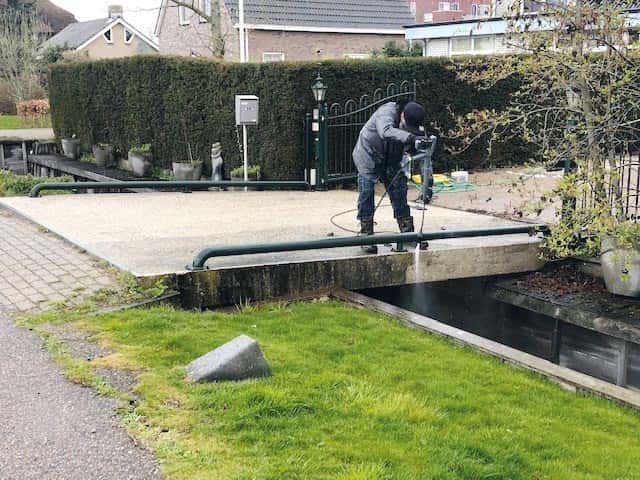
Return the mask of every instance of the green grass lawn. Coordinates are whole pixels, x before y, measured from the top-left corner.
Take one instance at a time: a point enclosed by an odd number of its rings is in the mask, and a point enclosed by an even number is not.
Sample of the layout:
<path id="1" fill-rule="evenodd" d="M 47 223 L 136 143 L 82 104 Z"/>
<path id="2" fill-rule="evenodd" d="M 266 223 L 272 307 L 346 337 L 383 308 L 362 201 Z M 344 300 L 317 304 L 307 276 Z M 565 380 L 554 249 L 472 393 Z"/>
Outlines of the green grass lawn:
<path id="1" fill-rule="evenodd" d="M 403 479 L 640 479 L 640 414 L 601 399 L 568 392 L 542 378 L 416 330 L 410 330 L 381 315 L 332 302 L 252 307 L 236 314 L 194 313 L 161 308 L 83 317 L 79 324 L 117 352 L 101 363 L 141 369 L 138 391 L 142 399 L 135 411 L 126 415 L 127 424 L 154 447 L 168 479 Z M 272 378 L 238 383 L 192 384 L 184 381 L 184 368 L 190 361 L 242 333 L 258 339 L 275 373 Z"/>
<path id="2" fill-rule="evenodd" d="M 0 115 L 0 129 L 12 129 L 35 128 L 46 128 L 51 127 L 51 121 L 48 116 L 44 118 L 40 119 L 32 120 L 24 120 L 20 117 L 16 115 Z"/>

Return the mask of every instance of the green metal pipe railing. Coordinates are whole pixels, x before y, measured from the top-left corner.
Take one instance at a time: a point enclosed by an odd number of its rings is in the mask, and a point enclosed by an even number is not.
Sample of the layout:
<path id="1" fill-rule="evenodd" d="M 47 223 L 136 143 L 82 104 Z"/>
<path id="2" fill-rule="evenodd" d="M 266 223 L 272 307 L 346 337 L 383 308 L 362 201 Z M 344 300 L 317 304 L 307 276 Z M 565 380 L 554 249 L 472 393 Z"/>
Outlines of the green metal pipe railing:
<path id="1" fill-rule="evenodd" d="M 261 244 L 235 245 L 206 248 L 196 255 L 191 264 L 187 266 L 187 270 L 196 271 L 204 270 L 206 262 L 211 258 L 240 255 L 272 253 L 346 247 L 382 244 L 398 244 L 396 251 L 404 251 L 403 244 L 427 241 L 431 240 L 503 235 L 527 233 L 531 235 L 538 233 L 546 233 L 549 228 L 545 225 L 518 225 L 510 226 L 463 230 L 444 230 L 409 233 L 381 234 L 366 236 L 336 237 L 314 240 L 295 241 Z"/>
<path id="2" fill-rule="evenodd" d="M 311 187 L 307 182 L 301 181 L 252 181 L 248 182 L 240 181 L 112 181 L 108 182 L 72 182 L 50 183 L 41 183 L 34 186 L 30 192 L 29 197 L 39 197 L 41 192 L 47 190 L 61 190 L 65 191 L 84 190 L 108 190 L 141 189 L 184 190 L 186 191 L 213 188 L 220 188 L 235 187 L 269 189 L 275 188 L 280 189 L 307 189 Z"/>

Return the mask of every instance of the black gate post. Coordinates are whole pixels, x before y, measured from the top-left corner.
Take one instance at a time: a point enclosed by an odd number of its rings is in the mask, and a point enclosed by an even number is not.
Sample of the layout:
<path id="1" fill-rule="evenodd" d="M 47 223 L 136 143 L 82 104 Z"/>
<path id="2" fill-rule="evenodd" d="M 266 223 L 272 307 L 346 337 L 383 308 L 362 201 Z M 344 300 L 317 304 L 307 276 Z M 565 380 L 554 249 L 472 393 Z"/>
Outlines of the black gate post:
<path id="1" fill-rule="evenodd" d="M 323 191 L 328 191 L 328 127 L 328 108 L 326 103 L 322 103 L 319 107 L 319 127 L 317 147 L 317 158 L 318 162 L 317 167 L 317 173 L 318 177 L 316 190 Z"/>

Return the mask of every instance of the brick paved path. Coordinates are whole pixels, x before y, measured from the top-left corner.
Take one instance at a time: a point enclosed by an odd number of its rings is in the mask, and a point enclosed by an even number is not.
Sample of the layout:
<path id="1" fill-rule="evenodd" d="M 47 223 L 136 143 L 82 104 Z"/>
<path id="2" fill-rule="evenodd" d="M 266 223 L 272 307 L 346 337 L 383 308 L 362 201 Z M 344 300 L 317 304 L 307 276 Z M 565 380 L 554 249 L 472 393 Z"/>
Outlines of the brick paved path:
<path id="1" fill-rule="evenodd" d="M 137 446 L 120 426 L 115 400 L 99 396 L 92 390 L 69 382 L 44 349 L 38 334 L 16 327 L 9 318 L 9 314 L 46 309 L 50 302 L 65 299 L 74 294 L 81 298 L 105 286 L 116 285 L 115 278 L 97 265 L 97 261 L 57 237 L 44 233 L 30 223 L 0 208 L 0 412 L 4 413 L 0 426 L 0 437 L 3 443 L 0 452 L 0 479 L 5 480 L 160 480 L 158 465 L 152 453 Z"/>
<path id="2" fill-rule="evenodd" d="M 95 259 L 55 236 L 42 232 L 34 225 L 0 208 L 0 311 L 5 313 L 37 311 L 46 308 L 51 302 L 63 300 L 73 295 L 85 296 L 114 283 L 112 275 L 99 267 Z"/>

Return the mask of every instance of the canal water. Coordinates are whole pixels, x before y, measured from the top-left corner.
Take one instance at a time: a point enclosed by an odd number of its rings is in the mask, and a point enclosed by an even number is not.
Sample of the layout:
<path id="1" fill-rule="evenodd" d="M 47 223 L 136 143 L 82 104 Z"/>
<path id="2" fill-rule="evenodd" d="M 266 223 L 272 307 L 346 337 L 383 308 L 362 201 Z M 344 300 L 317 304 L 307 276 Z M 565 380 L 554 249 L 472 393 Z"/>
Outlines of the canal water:
<path id="1" fill-rule="evenodd" d="M 370 289 L 359 292 L 368 296 L 475 334 L 614 384 L 640 390 L 640 345 L 496 300 L 491 297 L 489 290 L 495 279 L 482 278 Z"/>

